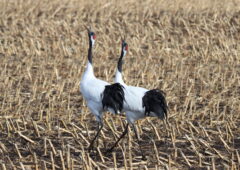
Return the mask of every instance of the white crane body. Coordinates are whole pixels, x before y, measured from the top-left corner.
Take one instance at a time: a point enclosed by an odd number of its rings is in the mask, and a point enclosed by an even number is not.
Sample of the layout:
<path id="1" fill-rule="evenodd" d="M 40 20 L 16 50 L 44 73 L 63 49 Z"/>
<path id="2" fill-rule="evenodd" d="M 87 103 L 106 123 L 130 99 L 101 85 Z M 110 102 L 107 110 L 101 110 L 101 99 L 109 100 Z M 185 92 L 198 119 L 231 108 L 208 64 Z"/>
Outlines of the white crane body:
<path id="1" fill-rule="evenodd" d="M 131 124 L 134 130 L 134 131 L 139 143 L 139 140 L 136 129 L 135 130 L 134 122 L 147 116 L 156 117 L 163 119 L 167 116 L 167 105 L 162 91 L 154 89 L 153 90 L 149 90 L 141 87 L 129 86 L 125 84 L 122 78 L 122 71 L 123 57 L 127 54 L 128 46 L 124 40 L 122 43 L 122 49 L 121 54 L 119 59 L 115 76 L 115 84 L 110 85 L 106 86 L 102 96 L 104 100 L 110 99 L 108 103 L 105 103 L 106 107 L 109 108 L 114 107 L 118 102 L 123 103 L 122 111 L 126 112 L 126 118 L 128 122 L 127 126 L 126 126 L 124 131 L 120 137 L 114 145 L 109 150 L 110 153 L 120 140 L 122 138 L 123 138 L 128 131 L 128 124 Z M 142 155 L 143 160 L 144 156 L 140 145 L 139 144 Z M 121 95 L 115 95 L 115 93 L 119 93 Z M 108 93 L 105 92 L 108 91 Z"/>

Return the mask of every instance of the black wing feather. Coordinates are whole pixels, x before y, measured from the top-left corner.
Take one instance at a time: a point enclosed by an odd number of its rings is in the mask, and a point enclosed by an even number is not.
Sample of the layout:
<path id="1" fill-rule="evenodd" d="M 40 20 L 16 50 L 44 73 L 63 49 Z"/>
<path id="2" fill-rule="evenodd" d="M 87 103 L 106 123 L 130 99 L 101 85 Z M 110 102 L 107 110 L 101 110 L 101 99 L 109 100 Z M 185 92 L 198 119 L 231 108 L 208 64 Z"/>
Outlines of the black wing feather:
<path id="1" fill-rule="evenodd" d="M 107 85 L 106 85 L 104 90 L 102 94 L 102 103 L 103 109 L 110 108 L 114 110 L 115 114 L 116 114 L 122 111 L 123 107 L 123 105 L 125 98 L 124 87 L 119 83 L 113 83 L 115 84 Z"/>
<path id="2" fill-rule="evenodd" d="M 144 108 L 145 106 L 145 115 L 148 116 L 149 116 L 150 112 L 154 112 L 160 119 L 163 119 L 168 116 L 167 115 L 168 108 L 164 94 L 164 92 L 160 90 L 156 89 L 151 90 L 147 91 L 142 99 L 143 105 Z"/>

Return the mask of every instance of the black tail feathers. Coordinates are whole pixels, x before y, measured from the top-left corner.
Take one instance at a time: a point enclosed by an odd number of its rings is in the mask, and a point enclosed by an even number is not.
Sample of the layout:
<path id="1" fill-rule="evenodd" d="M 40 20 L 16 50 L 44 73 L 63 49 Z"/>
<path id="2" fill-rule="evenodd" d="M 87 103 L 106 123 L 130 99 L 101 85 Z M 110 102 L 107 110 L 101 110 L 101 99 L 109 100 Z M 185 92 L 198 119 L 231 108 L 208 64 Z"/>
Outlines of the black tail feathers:
<path id="1" fill-rule="evenodd" d="M 105 89 L 102 94 L 102 101 L 103 109 L 109 108 L 114 110 L 115 114 L 119 113 L 121 112 L 123 108 L 123 104 L 125 99 L 124 88 L 120 83 L 115 83 L 111 85 L 107 85 L 106 84 Z"/>
<path id="2" fill-rule="evenodd" d="M 148 116 L 149 116 L 152 111 L 154 113 L 161 119 L 167 118 L 167 114 L 168 108 L 165 97 L 164 95 L 165 95 L 163 91 L 156 89 L 151 90 L 147 91 L 142 99 L 143 105 L 144 108 L 145 106 L 145 115 Z"/>

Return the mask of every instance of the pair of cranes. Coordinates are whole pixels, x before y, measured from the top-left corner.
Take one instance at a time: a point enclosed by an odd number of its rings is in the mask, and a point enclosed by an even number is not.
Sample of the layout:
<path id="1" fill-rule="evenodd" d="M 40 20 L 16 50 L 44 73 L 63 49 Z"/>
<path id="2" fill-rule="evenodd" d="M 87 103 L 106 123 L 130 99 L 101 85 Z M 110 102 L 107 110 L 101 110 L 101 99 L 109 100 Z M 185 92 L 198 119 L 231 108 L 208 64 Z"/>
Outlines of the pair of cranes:
<path id="1" fill-rule="evenodd" d="M 111 152 L 117 145 L 120 140 L 127 134 L 128 130 L 128 126 L 131 125 L 133 129 L 138 142 L 143 159 L 144 159 L 144 155 L 139 142 L 139 138 L 135 127 L 134 122 L 147 116 L 157 117 L 161 119 L 167 118 L 167 111 L 168 109 L 164 95 L 162 91 L 157 89 L 149 90 L 144 88 L 132 86 L 125 84 L 122 78 L 122 71 L 123 59 L 126 54 L 128 50 L 128 44 L 122 39 L 122 45 L 121 54 L 118 61 L 115 77 L 115 83 L 111 84 L 105 81 L 96 78 L 94 74 L 92 63 L 92 51 L 95 41 L 96 37 L 95 33 L 88 29 L 89 44 L 88 55 L 88 61 L 86 69 L 82 77 L 80 84 L 80 90 L 83 96 L 86 101 L 88 107 L 91 112 L 95 116 L 98 123 L 98 130 L 95 136 L 90 143 L 89 150 L 93 149 L 94 142 L 98 137 L 100 132 L 103 127 L 102 117 L 104 111 L 109 111 L 114 114 L 118 114 L 121 112 L 126 112 L 127 123 L 123 132 L 119 138 L 111 148 L 106 152 Z"/>

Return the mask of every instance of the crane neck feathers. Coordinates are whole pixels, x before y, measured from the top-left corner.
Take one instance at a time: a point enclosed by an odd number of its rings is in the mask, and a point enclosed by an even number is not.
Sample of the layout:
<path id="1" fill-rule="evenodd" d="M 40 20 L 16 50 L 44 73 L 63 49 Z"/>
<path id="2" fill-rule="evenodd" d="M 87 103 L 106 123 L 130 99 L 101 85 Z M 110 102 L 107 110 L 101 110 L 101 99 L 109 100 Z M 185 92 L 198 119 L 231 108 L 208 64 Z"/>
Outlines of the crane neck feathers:
<path id="1" fill-rule="evenodd" d="M 122 71 L 123 60 L 122 60 L 124 55 L 123 51 L 123 49 L 119 58 L 117 67 L 119 72 L 123 72 Z"/>
<path id="2" fill-rule="evenodd" d="M 122 48 L 120 57 L 119 58 L 117 67 L 119 72 L 122 72 L 122 68 L 123 62 L 124 64 L 123 58 L 126 54 L 127 52 Z"/>
<path id="3" fill-rule="evenodd" d="M 83 75 L 83 80 L 94 78 L 95 78 L 95 77 L 92 64 L 89 62 L 88 61 L 87 66 Z"/>
<path id="4" fill-rule="evenodd" d="M 95 77 L 94 74 L 94 72 L 92 64 L 92 46 L 93 46 L 90 38 L 89 42 L 88 57 L 88 61 L 86 69 L 83 76 L 83 79 L 87 79 Z"/>
<path id="5" fill-rule="evenodd" d="M 118 61 L 117 68 L 115 76 L 115 82 L 117 82 L 121 84 L 125 84 L 122 78 L 122 66 L 124 62 L 123 63 L 123 58 L 126 54 L 126 50 L 125 52 L 124 47 L 122 47 L 121 53 Z"/>
<path id="6" fill-rule="evenodd" d="M 125 85 L 125 84 L 122 78 L 122 74 L 117 68 L 115 76 L 115 82 L 118 83 Z"/>
<path id="7" fill-rule="evenodd" d="M 89 63 L 93 64 L 92 63 L 92 46 L 90 44 L 88 51 L 88 59 Z"/>

